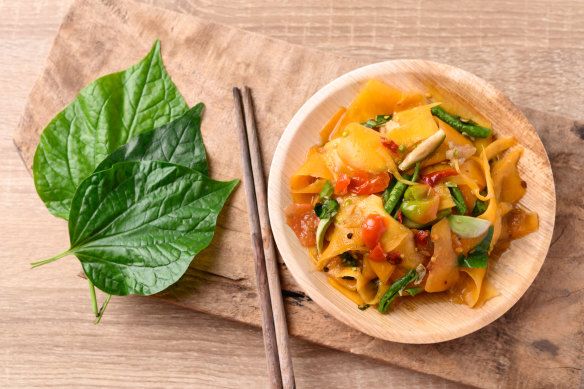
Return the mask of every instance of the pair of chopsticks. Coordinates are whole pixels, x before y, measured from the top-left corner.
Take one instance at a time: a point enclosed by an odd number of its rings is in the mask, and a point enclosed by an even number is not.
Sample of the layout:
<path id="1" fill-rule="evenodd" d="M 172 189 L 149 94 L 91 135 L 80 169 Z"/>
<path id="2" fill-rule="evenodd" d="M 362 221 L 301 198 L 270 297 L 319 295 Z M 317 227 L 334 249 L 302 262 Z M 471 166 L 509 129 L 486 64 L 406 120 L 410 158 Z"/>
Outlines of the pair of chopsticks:
<path id="1" fill-rule="evenodd" d="M 264 342 L 271 387 L 288 389 L 295 388 L 295 383 L 292 363 L 289 347 L 288 334 L 284 304 L 279 277 L 277 257 L 268 214 L 266 188 L 260 152 L 260 148 L 251 90 L 247 87 L 243 87 L 243 93 L 245 105 L 245 112 L 239 88 L 235 87 L 233 91 L 237 120 L 244 176 L 244 183 L 249 214 L 252 242 L 255 258 L 255 267 Z"/>

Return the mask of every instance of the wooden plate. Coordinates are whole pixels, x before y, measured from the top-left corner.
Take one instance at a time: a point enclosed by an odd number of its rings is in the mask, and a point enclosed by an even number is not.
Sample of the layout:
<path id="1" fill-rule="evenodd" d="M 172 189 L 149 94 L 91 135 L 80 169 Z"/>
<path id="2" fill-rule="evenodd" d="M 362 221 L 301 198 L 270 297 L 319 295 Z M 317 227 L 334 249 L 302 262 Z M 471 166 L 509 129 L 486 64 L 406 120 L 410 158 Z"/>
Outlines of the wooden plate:
<path id="1" fill-rule="evenodd" d="M 268 189 L 269 213 L 276 243 L 287 266 L 298 283 L 312 299 L 333 316 L 350 326 L 372 336 L 401 343 L 436 343 L 464 336 L 487 325 L 501 316 L 523 295 L 538 273 L 545 259 L 550 243 L 554 226 L 556 198 L 552 173 L 548 158 L 538 135 L 525 117 L 509 99 L 487 82 L 463 70 L 439 63 L 417 60 L 398 60 L 374 64 L 357 69 L 342 76 L 325 86 L 304 104 L 289 123 L 278 144 L 270 170 Z M 340 106 L 348 106 L 370 78 L 376 78 L 401 90 L 427 92 L 427 85 L 437 85 L 451 97 L 481 113 L 491 123 L 496 137 L 514 135 L 526 149 L 518 165 L 521 176 L 527 183 L 527 193 L 520 203 L 528 209 L 538 212 L 540 223 L 539 230 L 513 243 L 510 248 L 488 272 L 489 280 L 502 293 L 479 308 L 475 309 L 449 302 L 444 294 L 425 294 L 409 300 L 384 316 L 372 308 L 361 312 L 354 303 L 328 284 L 325 273 L 317 271 L 305 248 L 301 246 L 293 232 L 285 223 L 284 208 L 292 202 L 289 187 L 290 178 L 303 162 L 310 147 L 319 143 L 319 131 Z"/>

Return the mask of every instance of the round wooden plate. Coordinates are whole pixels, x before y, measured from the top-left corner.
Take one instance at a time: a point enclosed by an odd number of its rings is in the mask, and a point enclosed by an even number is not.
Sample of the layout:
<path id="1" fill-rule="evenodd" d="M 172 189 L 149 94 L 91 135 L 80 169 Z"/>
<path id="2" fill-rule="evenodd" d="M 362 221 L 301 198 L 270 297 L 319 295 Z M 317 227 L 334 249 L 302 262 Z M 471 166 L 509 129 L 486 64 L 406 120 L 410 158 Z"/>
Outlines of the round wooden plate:
<path id="1" fill-rule="evenodd" d="M 275 152 L 270 171 L 268 187 L 269 213 L 276 243 L 287 266 L 298 283 L 312 299 L 333 316 L 350 326 L 372 336 L 401 343 L 432 343 L 450 340 L 466 335 L 483 327 L 500 317 L 515 304 L 531 284 L 544 262 L 550 243 L 554 226 L 556 198 L 552 173 L 548 158 L 538 135 L 525 117 L 509 99 L 487 82 L 463 70 L 446 65 L 422 60 L 398 60 L 374 64 L 351 71 L 328 84 L 308 100 L 295 115 L 284 132 Z M 434 85 L 465 105 L 472 107 L 492 123 L 494 134 L 498 137 L 514 135 L 526 149 L 519 163 L 520 174 L 527 183 L 527 192 L 521 203 L 526 209 L 538 212 L 540 224 L 538 231 L 512 243 L 511 247 L 488 272 L 490 281 L 501 293 L 477 310 L 449 302 L 444 293 L 420 295 L 386 314 L 380 314 L 374 309 L 360 311 L 355 304 L 327 283 L 325 273 L 317 271 L 305 248 L 300 245 L 294 233 L 286 224 L 283 209 L 292 202 L 289 187 L 290 178 L 303 162 L 310 147 L 319 143 L 319 131 L 340 106 L 348 106 L 370 78 L 376 78 L 400 90 L 426 92 L 426 86 Z"/>

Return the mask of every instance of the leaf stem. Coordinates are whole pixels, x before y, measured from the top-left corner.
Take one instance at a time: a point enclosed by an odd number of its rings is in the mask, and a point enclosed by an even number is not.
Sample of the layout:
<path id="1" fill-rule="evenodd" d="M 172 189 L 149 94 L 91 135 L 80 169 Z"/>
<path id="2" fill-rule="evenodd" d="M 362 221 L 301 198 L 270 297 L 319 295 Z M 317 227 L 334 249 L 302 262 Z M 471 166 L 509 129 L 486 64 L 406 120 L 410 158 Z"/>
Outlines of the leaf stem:
<path id="1" fill-rule="evenodd" d="M 72 250 L 68 250 L 64 252 L 50 258 L 43 260 L 31 263 L 31 268 L 35 268 L 44 265 L 55 261 L 68 255 L 72 254 Z"/>
<path id="2" fill-rule="evenodd" d="M 98 314 L 98 310 L 96 294 L 94 285 L 91 280 L 88 279 L 89 286 L 91 298 L 92 300 L 92 309 L 93 313 L 97 316 Z"/>
<path id="3" fill-rule="evenodd" d="M 95 319 L 94 324 L 98 325 L 108 304 L 110 300 L 112 295 L 110 293 L 106 298 L 103 305 L 102 306 L 97 315 L 97 318 Z"/>

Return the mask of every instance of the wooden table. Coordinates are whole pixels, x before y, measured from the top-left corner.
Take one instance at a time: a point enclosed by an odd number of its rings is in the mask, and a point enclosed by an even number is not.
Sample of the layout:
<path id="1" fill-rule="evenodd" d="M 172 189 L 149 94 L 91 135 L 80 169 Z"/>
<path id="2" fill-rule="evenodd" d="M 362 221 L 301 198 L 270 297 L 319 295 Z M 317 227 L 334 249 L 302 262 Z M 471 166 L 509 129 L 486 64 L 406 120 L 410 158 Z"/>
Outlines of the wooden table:
<path id="1" fill-rule="evenodd" d="M 12 143 L 12 134 L 23 108 L 27 95 L 42 67 L 54 36 L 71 0 L 45 1 L 25 1 L 0 3 L 0 119 L 0 170 L 1 248 L 0 309 L 0 386 L 133 386 L 260 387 L 266 385 L 266 368 L 261 334 L 257 329 L 139 297 L 114 298 L 101 325 L 92 325 L 86 281 L 62 282 L 61 275 L 78 271 L 80 267 L 73 258 L 33 271 L 29 271 L 28 262 L 47 256 L 45 250 L 17 229 L 27 223 L 27 230 L 49 233 L 66 246 L 68 240 L 66 226 L 62 221 L 50 216 L 34 193 L 34 186 Z M 422 5 L 415 1 L 390 2 L 376 1 L 380 6 L 359 6 L 350 1 L 307 4 L 301 0 L 291 0 L 274 5 L 258 1 L 236 1 L 154 0 L 155 5 L 193 14 L 291 42 L 345 55 L 367 57 L 374 61 L 392 58 L 428 58 L 459 66 L 491 81 L 518 104 L 584 120 L 584 74 L 580 71 L 584 58 L 584 7 L 576 1 L 539 1 L 508 6 L 503 0 L 481 3 L 436 1 Z M 292 344 L 298 387 L 368 387 L 382 382 L 388 387 L 454 387 L 447 381 L 294 340 Z M 35 219 L 21 220 L 22 209 L 34 210 Z"/>

